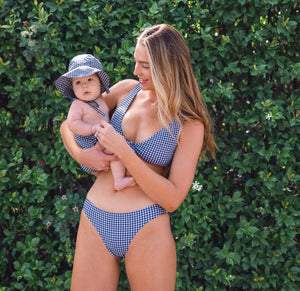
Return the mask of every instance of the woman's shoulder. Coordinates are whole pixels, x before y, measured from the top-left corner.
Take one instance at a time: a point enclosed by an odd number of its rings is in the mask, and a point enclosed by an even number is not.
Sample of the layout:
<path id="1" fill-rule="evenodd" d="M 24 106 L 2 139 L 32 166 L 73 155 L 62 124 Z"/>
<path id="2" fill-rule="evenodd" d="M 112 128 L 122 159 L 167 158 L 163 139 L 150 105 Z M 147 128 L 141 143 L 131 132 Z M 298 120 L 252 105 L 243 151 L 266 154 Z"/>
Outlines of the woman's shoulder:
<path id="1" fill-rule="evenodd" d="M 130 79 L 126 79 L 121 81 L 120 81 L 114 85 L 111 89 L 111 93 L 118 94 L 119 98 L 119 99 L 123 99 L 124 95 L 125 97 L 138 83 L 138 81 L 136 80 Z M 122 95 L 123 97 L 121 97 Z"/>
<path id="2" fill-rule="evenodd" d="M 125 89 L 127 88 L 131 90 L 134 87 L 138 84 L 138 81 L 133 79 L 124 79 L 126 80 L 122 80 L 116 83 L 112 88 L 112 89 L 114 88 L 123 87 Z"/>
<path id="3" fill-rule="evenodd" d="M 114 107 L 138 84 L 138 81 L 133 79 L 126 79 L 121 81 L 120 81 L 113 85 L 110 89 L 110 93 L 108 94 L 104 94 L 104 98 L 107 103 L 111 109 L 112 108 Z"/>
<path id="4" fill-rule="evenodd" d="M 196 132 L 201 131 L 201 132 L 204 131 L 204 125 L 203 121 L 196 119 L 192 119 L 194 120 L 188 120 L 184 121 L 183 126 L 183 127 L 185 130 L 196 131 Z"/>

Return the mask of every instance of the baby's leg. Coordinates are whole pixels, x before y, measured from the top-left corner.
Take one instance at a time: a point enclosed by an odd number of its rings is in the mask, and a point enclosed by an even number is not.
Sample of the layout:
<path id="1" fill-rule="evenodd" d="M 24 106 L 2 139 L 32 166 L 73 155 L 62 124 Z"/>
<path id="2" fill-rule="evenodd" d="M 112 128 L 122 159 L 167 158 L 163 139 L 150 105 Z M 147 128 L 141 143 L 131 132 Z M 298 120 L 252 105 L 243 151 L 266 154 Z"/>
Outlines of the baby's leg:
<path id="1" fill-rule="evenodd" d="M 121 190 L 127 187 L 133 186 L 137 184 L 133 178 L 134 177 L 129 177 L 125 176 L 125 173 L 126 169 L 119 159 L 118 161 L 112 161 L 110 164 L 110 168 L 111 168 L 114 179 L 114 186 L 115 190 Z"/>

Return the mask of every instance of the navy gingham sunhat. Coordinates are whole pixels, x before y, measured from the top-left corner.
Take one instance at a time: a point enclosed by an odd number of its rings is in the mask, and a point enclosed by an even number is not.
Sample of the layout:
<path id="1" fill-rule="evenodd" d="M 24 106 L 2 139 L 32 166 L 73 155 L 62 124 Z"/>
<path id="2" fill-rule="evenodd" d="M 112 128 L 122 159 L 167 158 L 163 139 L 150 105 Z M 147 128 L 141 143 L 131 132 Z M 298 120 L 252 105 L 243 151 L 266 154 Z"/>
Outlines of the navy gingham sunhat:
<path id="1" fill-rule="evenodd" d="M 77 78 L 86 77 L 91 75 L 97 73 L 101 81 L 101 92 L 102 94 L 105 90 L 108 94 L 110 92 L 109 87 L 109 78 L 107 74 L 103 71 L 101 62 L 93 56 L 89 54 L 83 54 L 74 57 L 71 61 L 69 65 L 68 72 L 61 76 L 56 80 L 56 87 L 58 91 L 62 93 L 63 97 L 72 98 L 76 98 L 73 89 L 71 78 Z"/>

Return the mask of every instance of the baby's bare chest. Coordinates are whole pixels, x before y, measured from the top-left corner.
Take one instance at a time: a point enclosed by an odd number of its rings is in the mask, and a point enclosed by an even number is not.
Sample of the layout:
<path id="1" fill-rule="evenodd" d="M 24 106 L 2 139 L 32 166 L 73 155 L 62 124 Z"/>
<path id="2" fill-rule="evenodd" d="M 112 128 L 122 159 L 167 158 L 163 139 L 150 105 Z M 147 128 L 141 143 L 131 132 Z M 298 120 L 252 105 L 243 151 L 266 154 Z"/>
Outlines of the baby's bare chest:
<path id="1" fill-rule="evenodd" d="M 90 106 L 90 105 L 86 103 L 84 108 L 83 109 L 83 115 L 82 117 L 83 121 L 87 122 L 91 124 L 97 124 L 102 120 L 110 121 L 109 120 L 109 111 L 106 105 L 104 106 Z"/>

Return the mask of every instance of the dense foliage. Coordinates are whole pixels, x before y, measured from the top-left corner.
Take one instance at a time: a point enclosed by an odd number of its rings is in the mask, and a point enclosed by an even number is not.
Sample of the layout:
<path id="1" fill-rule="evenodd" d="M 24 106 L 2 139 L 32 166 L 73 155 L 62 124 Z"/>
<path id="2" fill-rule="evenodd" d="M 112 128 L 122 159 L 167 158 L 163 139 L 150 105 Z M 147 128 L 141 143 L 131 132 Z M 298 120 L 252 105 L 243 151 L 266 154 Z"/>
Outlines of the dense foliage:
<path id="1" fill-rule="evenodd" d="M 66 152 L 59 134 L 59 126 L 66 116 L 70 103 L 55 90 L 54 82 L 59 75 L 65 72 L 71 58 L 78 53 L 91 53 L 100 58 L 113 83 L 124 78 L 132 78 L 134 64 L 133 55 L 135 40 L 141 28 L 151 24 L 165 22 L 173 25 L 182 32 L 190 48 L 195 72 L 215 124 L 215 134 L 219 150 L 216 161 L 205 159 L 199 165 L 189 195 L 181 207 L 170 216 L 178 253 L 177 290 L 297 290 L 300 284 L 299 217 L 300 206 L 299 197 L 299 121 L 300 109 L 299 86 L 300 69 L 299 48 L 299 4 L 292 0 L 235 0 L 185 1 L 176 0 L 144 1 L 65 0 L 25 1 L 0 0 L 0 81 L 0 128 L 1 132 L 0 147 L 0 242 L 0 290 L 69 290 L 77 227 L 83 200 L 94 178 L 84 173 Z M 129 290 L 123 265 L 119 290 Z"/>

